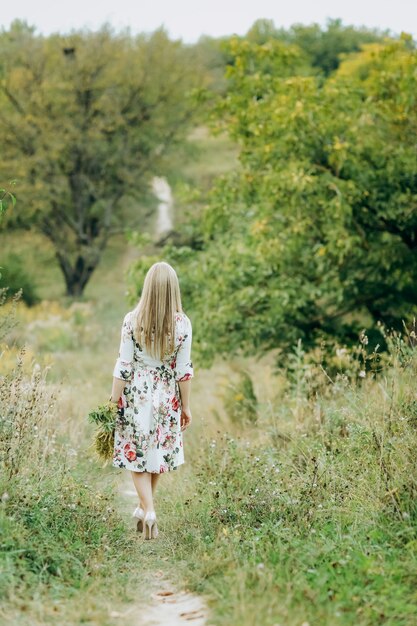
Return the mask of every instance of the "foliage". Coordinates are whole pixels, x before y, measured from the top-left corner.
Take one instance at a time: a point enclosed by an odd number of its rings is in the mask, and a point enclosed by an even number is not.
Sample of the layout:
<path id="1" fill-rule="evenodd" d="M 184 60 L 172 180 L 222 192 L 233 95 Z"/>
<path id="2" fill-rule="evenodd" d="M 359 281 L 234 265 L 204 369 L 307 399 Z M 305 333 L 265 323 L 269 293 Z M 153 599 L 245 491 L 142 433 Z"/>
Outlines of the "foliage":
<path id="1" fill-rule="evenodd" d="M 201 217 L 194 222 L 192 241 L 200 241 L 198 252 L 190 244 L 181 248 L 167 247 L 162 253 L 178 267 L 188 306 L 195 312 L 196 340 L 206 359 L 218 352 L 261 350 L 292 345 L 299 337 L 309 344 L 336 336 L 343 342 L 353 342 L 362 328 L 373 328 L 377 321 L 398 328 L 411 317 L 417 298 L 417 214 L 415 210 L 417 171 L 414 140 L 416 129 L 416 77 L 417 55 L 411 40 L 405 38 L 382 46 L 374 44 L 344 62 L 336 75 L 323 84 L 317 77 L 294 76 L 302 60 L 295 49 L 284 49 L 280 43 L 260 45 L 234 41 L 235 64 L 229 68 L 230 93 L 219 104 L 220 121 L 241 147 L 240 168 L 219 180 Z"/>
<path id="2" fill-rule="evenodd" d="M 114 431 L 115 421 L 118 413 L 118 409 L 116 404 L 112 402 L 108 402 L 107 404 L 101 405 L 96 409 L 90 412 L 88 416 L 88 420 L 107 431 Z"/>
<path id="3" fill-rule="evenodd" d="M 25 227 L 34 224 L 52 243 L 70 295 L 81 295 L 110 237 L 139 218 L 143 222 L 145 210 L 138 216 L 137 199 L 147 197 L 149 176 L 157 170 L 161 175 L 168 168 L 170 151 L 180 149 L 196 104 L 187 96 L 191 88 L 199 85 L 199 75 L 187 49 L 179 42 L 170 41 L 164 31 L 157 31 L 149 36 L 116 35 L 104 28 L 98 33 L 81 32 L 66 36 L 53 35 L 49 37 L 36 36 L 31 29 L 15 24 L 9 32 L 2 33 L 0 40 L 2 85 L 0 91 L 0 125 L 3 149 L 8 157 L 0 167 L 0 178 L 8 178 L 12 171 L 19 181 L 18 192 L 21 209 L 14 223 Z"/>
<path id="4" fill-rule="evenodd" d="M 237 381 L 231 381 L 228 385 L 224 397 L 224 405 L 228 416 L 232 422 L 241 424 L 248 423 L 256 423 L 258 415 L 257 406 L 258 404 L 254 388 L 252 379 L 248 371 L 243 370 L 239 370 Z"/>
<path id="5" fill-rule="evenodd" d="M 72 302 L 70 306 L 63 306 L 60 302 L 44 300 L 30 307 L 21 301 L 17 302 L 13 299 L 4 304 L 2 311 L 4 320 L 8 319 L 12 310 L 16 324 L 8 331 L 5 344 L 0 344 L 3 351 L 0 363 L 0 372 L 3 373 L 12 367 L 22 348 L 35 360 L 44 367 L 50 366 L 53 361 L 55 368 L 63 352 L 68 365 L 71 353 L 76 360 L 71 363 L 72 368 L 76 367 L 77 359 L 76 351 L 88 347 L 94 350 L 98 343 L 98 327 L 93 318 L 92 306 L 88 303 Z"/>
<path id="6" fill-rule="evenodd" d="M 203 34 L 196 43 L 190 46 L 190 50 L 195 59 L 207 74 L 207 87 L 214 92 L 221 93 L 225 91 L 226 83 L 224 73 L 225 67 L 231 60 L 230 54 L 228 48 L 228 44 L 230 37 L 214 38 Z"/>
<path id="7" fill-rule="evenodd" d="M 113 457 L 114 449 L 114 431 L 106 430 L 102 426 L 97 429 L 94 435 L 94 439 L 93 446 L 98 458 L 104 461 L 109 461 Z"/>
<path id="8" fill-rule="evenodd" d="M 9 190 L 4 188 L 0 188 L 0 219 L 10 205 L 14 208 L 16 200 L 15 197 Z"/>
<path id="9" fill-rule="evenodd" d="M 59 579 L 63 584 L 72 583 L 87 575 L 88 562 L 97 550 L 101 550 L 112 524 L 117 535 L 122 529 L 112 508 L 105 525 L 102 521 L 102 502 L 91 498 L 88 485 L 80 485 L 71 471 L 71 448 L 66 444 L 60 443 L 56 427 L 54 399 L 45 384 L 44 376 L 38 366 L 34 368 L 31 378 L 27 379 L 23 370 L 23 353 L 14 370 L 1 378 L 0 435 L 0 457 L 1 477 L 0 492 L 3 496 L 2 516 L 3 560 L 7 574 L 3 579 L 2 596 L 24 591 L 9 585 L 11 578 L 15 579 L 18 586 L 34 585 L 37 580 L 45 584 Z M 14 560 L 9 558 L 15 550 L 24 555 L 23 559 Z M 86 536 L 90 547 L 86 551 Z"/>
<path id="10" fill-rule="evenodd" d="M 108 612 L 97 586 L 100 580 L 105 581 L 105 597 L 117 601 L 128 583 L 126 571 L 131 553 L 131 542 L 124 523 L 111 505 L 113 495 L 98 489 L 91 479 L 91 466 L 78 462 L 78 474 L 73 465 L 78 452 L 71 448 L 67 431 L 62 439 L 58 427 L 56 398 L 46 382 L 46 375 L 37 364 L 31 364 L 29 377 L 25 365 L 26 350 L 21 348 L 12 368 L 4 364 L 10 347 L 3 342 L 10 337 L 15 326 L 16 308 L 23 307 L 18 295 L 5 305 L 5 290 L 0 290 L 0 335 L 1 347 L 0 358 L 2 372 L 0 378 L 0 540 L 1 546 L 0 617 L 1 623 L 27 624 L 56 620 L 69 624 L 89 621 L 94 613 L 98 623 L 104 623 Z M 90 587 L 94 576 L 94 595 L 101 607 L 89 605 L 81 599 L 84 588 L 91 597 Z M 69 600 L 75 592 L 78 606 L 74 609 Z M 124 562 L 122 568 L 118 559 L 122 553 Z M 108 580 L 114 576 L 113 583 L 108 589 Z M 61 603 L 64 598 L 67 604 L 64 611 Z"/>
<path id="11" fill-rule="evenodd" d="M 97 409 L 90 412 L 88 416 L 89 421 L 90 421 L 96 425 L 96 430 L 94 436 L 94 449 L 99 458 L 105 461 L 109 460 L 113 456 L 114 442 L 114 433 L 118 411 L 116 403 L 109 402 L 104 405 L 100 405 Z"/>
<path id="12" fill-rule="evenodd" d="M 28 306 L 32 306 L 39 301 L 36 291 L 33 278 L 28 274 L 23 266 L 21 258 L 15 254 L 11 254 L 2 261 L 3 266 L 1 267 L 0 284 L 1 289 L 7 289 L 8 296 L 12 298 L 17 292 L 22 291 L 21 298 Z"/>
<path id="13" fill-rule="evenodd" d="M 325 27 L 315 23 L 310 25 L 294 24 L 289 29 L 277 28 L 271 20 L 256 20 L 246 35 L 248 40 L 259 44 L 263 44 L 273 39 L 298 46 L 305 54 L 313 68 L 322 72 L 326 75 L 337 69 L 344 55 L 361 50 L 363 44 L 381 42 L 388 34 L 369 28 L 344 25 L 340 19 L 329 19 Z"/>
<path id="14" fill-rule="evenodd" d="M 91 465 L 82 460 L 85 453 L 72 448 L 67 427 L 62 432 L 62 424 L 58 418 L 59 404 L 39 365 L 33 365 L 28 377 L 24 364 L 26 352 L 22 350 L 13 368 L 4 369 L 0 381 L 0 541 L 1 545 L 0 622 L 19 624 L 59 622 L 75 625 L 89 620 L 94 613 L 98 624 L 108 619 L 108 609 L 104 600 L 119 601 L 121 592 L 125 593 L 134 560 L 131 548 L 132 540 L 124 522 L 114 508 L 114 497 L 107 488 L 102 488 L 103 472 L 100 473 L 100 490 L 95 483 Z M 10 305 L 2 308 L 0 328 L 11 326 L 3 320 L 10 317 Z M 95 604 L 87 601 L 94 583 Z M 71 605 L 71 595 L 75 598 L 77 606 Z M 106 594 L 99 588 L 101 580 Z M 0 357 L 3 364 L 3 350 Z"/>
<path id="15" fill-rule="evenodd" d="M 238 38 L 241 42 L 246 41 L 257 44 L 262 44 L 278 42 L 282 44 L 296 46 L 305 60 L 305 69 L 311 74 L 321 73 L 326 76 L 330 74 L 339 67 L 341 61 L 345 55 L 362 50 L 364 44 L 382 42 L 392 34 L 368 28 L 344 25 L 340 19 L 329 19 L 324 27 L 316 23 L 308 25 L 294 24 L 287 29 L 277 27 L 272 19 L 257 19 L 245 35 Z M 191 46 L 193 54 L 207 73 L 208 80 L 207 85 L 212 92 L 223 93 L 227 91 L 227 83 L 224 76 L 227 66 L 233 66 L 235 60 L 230 48 L 230 42 L 237 36 L 216 38 L 202 36 L 197 43 Z"/>
<path id="16" fill-rule="evenodd" d="M 179 564 L 186 562 L 181 574 L 192 588 L 213 598 L 213 624 L 270 625 L 281 623 L 294 626 L 306 623 L 328 626 L 370 626 L 376 624 L 412 626 L 415 620 L 415 578 L 416 558 L 417 480 L 414 452 L 416 444 L 416 405 L 413 387 L 416 371 L 416 353 L 408 349 L 405 338 L 397 337 L 384 378 L 379 380 L 370 375 L 363 379 L 333 381 L 323 376 L 314 396 L 306 397 L 291 385 L 270 407 L 263 404 L 257 427 L 239 425 L 197 447 L 193 460 L 195 471 L 188 479 L 179 514 L 171 516 L 170 529 L 174 542 L 172 553 Z M 300 379 L 309 371 L 303 366 Z M 402 356 L 404 349 L 409 353 L 406 361 Z M 187 527 L 183 523 L 183 515 L 187 516 Z M 317 370 L 313 364 L 311 379 Z"/>
<path id="17" fill-rule="evenodd" d="M 50 399 L 44 387 L 39 367 L 34 368 L 30 381 L 25 380 L 23 365 L 24 350 L 22 351 L 15 367 L 5 375 L 1 377 L 0 446 L 0 466 L 5 477 L 10 479 L 14 476 L 24 474 L 26 470 L 28 457 L 37 457 L 41 466 L 43 462 L 51 459 L 55 450 L 55 441 L 50 429 L 52 425 Z"/>

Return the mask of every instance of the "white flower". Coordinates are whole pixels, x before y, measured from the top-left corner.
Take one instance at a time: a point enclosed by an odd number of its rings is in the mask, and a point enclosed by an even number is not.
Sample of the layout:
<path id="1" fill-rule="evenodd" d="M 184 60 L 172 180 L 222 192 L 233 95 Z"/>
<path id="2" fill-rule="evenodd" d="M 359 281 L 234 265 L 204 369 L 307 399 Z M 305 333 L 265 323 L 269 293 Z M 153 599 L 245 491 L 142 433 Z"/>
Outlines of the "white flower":
<path id="1" fill-rule="evenodd" d="M 359 373 L 359 377 L 361 378 L 365 378 L 366 376 L 366 372 L 363 370 L 362 369 Z"/>
<path id="2" fill-rule="evenodd" d="M 366 335 L 365 331 L 362 331 L 360 334 L 359 338 L 360 342 L 364 345 L 368 345 L 369 340 L 367 336 Z"/>

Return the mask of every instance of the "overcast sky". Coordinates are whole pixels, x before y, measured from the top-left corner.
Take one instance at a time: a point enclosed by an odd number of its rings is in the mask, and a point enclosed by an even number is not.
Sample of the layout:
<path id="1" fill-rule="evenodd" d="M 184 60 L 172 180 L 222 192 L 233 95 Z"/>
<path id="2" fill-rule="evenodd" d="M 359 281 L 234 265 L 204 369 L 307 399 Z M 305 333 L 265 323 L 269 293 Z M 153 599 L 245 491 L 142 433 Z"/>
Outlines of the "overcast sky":
<path id="1" fill-rule="evenodd" d="M 417 35 L 417 0 L 228 0 L 68 0 L 64 2 L 53 2 L 46 0 L 3 0 L 0 12 L 0 24 L 7 29 L 15 18 L 23 19 L 43 33 L 60 32 L 65 33 L 75 28 L 87 27 L 95 30 L 105 22 L 109 22 L 117 29 L 130 26 L 133 32 L 150 31 L 164 25 L 172 36 L 190 42 L 197 40 L 202 33 L 217 36 L 235 33 L 243 35 L 257 18 L 272 18 L 277 26 L 287 27 L 295 22 L 307 24 L 314 22 L 325 23 L 326 19 L 340 17 L 346 24 L 363 25 L 388 29 L 396 33 L 404 31 Z"/>

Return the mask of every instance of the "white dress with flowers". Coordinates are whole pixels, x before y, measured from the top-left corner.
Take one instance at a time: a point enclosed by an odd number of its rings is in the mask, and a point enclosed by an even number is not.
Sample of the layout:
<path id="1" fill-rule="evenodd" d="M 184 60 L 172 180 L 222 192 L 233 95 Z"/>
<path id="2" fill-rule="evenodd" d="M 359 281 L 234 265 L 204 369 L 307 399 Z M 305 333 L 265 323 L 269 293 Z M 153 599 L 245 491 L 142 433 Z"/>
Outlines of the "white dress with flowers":
<path id="1" fill-rule="evenodd" d="M 180 428 L 181 404 L 178 382 L 193 377 L 193 366 L 191 360 L 192 327 L 189 318 L 183 313 L 177 313 L 175 317 L 175 351 L 162 360 L 154 359 L 136 340 L 133 333 L 132 318 L 133 313 L 129 312 L 124 319 L 122 328 L 119 355 L 113 373 L 115 377 L 127 381 L 120 401 L 115 433 L 113 465 L 117 467 L 140 472 L 162 473 L 174 469 L 184 462 L 183 443 L 182 433 Z"/>

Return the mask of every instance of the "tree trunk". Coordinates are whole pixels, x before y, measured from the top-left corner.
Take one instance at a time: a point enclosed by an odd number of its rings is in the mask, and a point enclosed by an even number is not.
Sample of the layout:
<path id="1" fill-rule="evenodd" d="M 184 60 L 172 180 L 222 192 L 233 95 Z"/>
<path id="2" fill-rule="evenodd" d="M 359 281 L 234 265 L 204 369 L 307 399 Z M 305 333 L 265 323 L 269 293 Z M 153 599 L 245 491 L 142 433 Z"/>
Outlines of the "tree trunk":
<path id="1" fill-rule="evenodd" d="M 64 276 L 66 287 L 66 295 L 73 297 L 79 297 L 83 295 L 84 290 L 99 262 L 100 258 L 99 254 L 92 259 L 79 255 L 73 265 L 69 261 L 62 252 L 57 251 L 56 254 L 59 264 Z"/>

